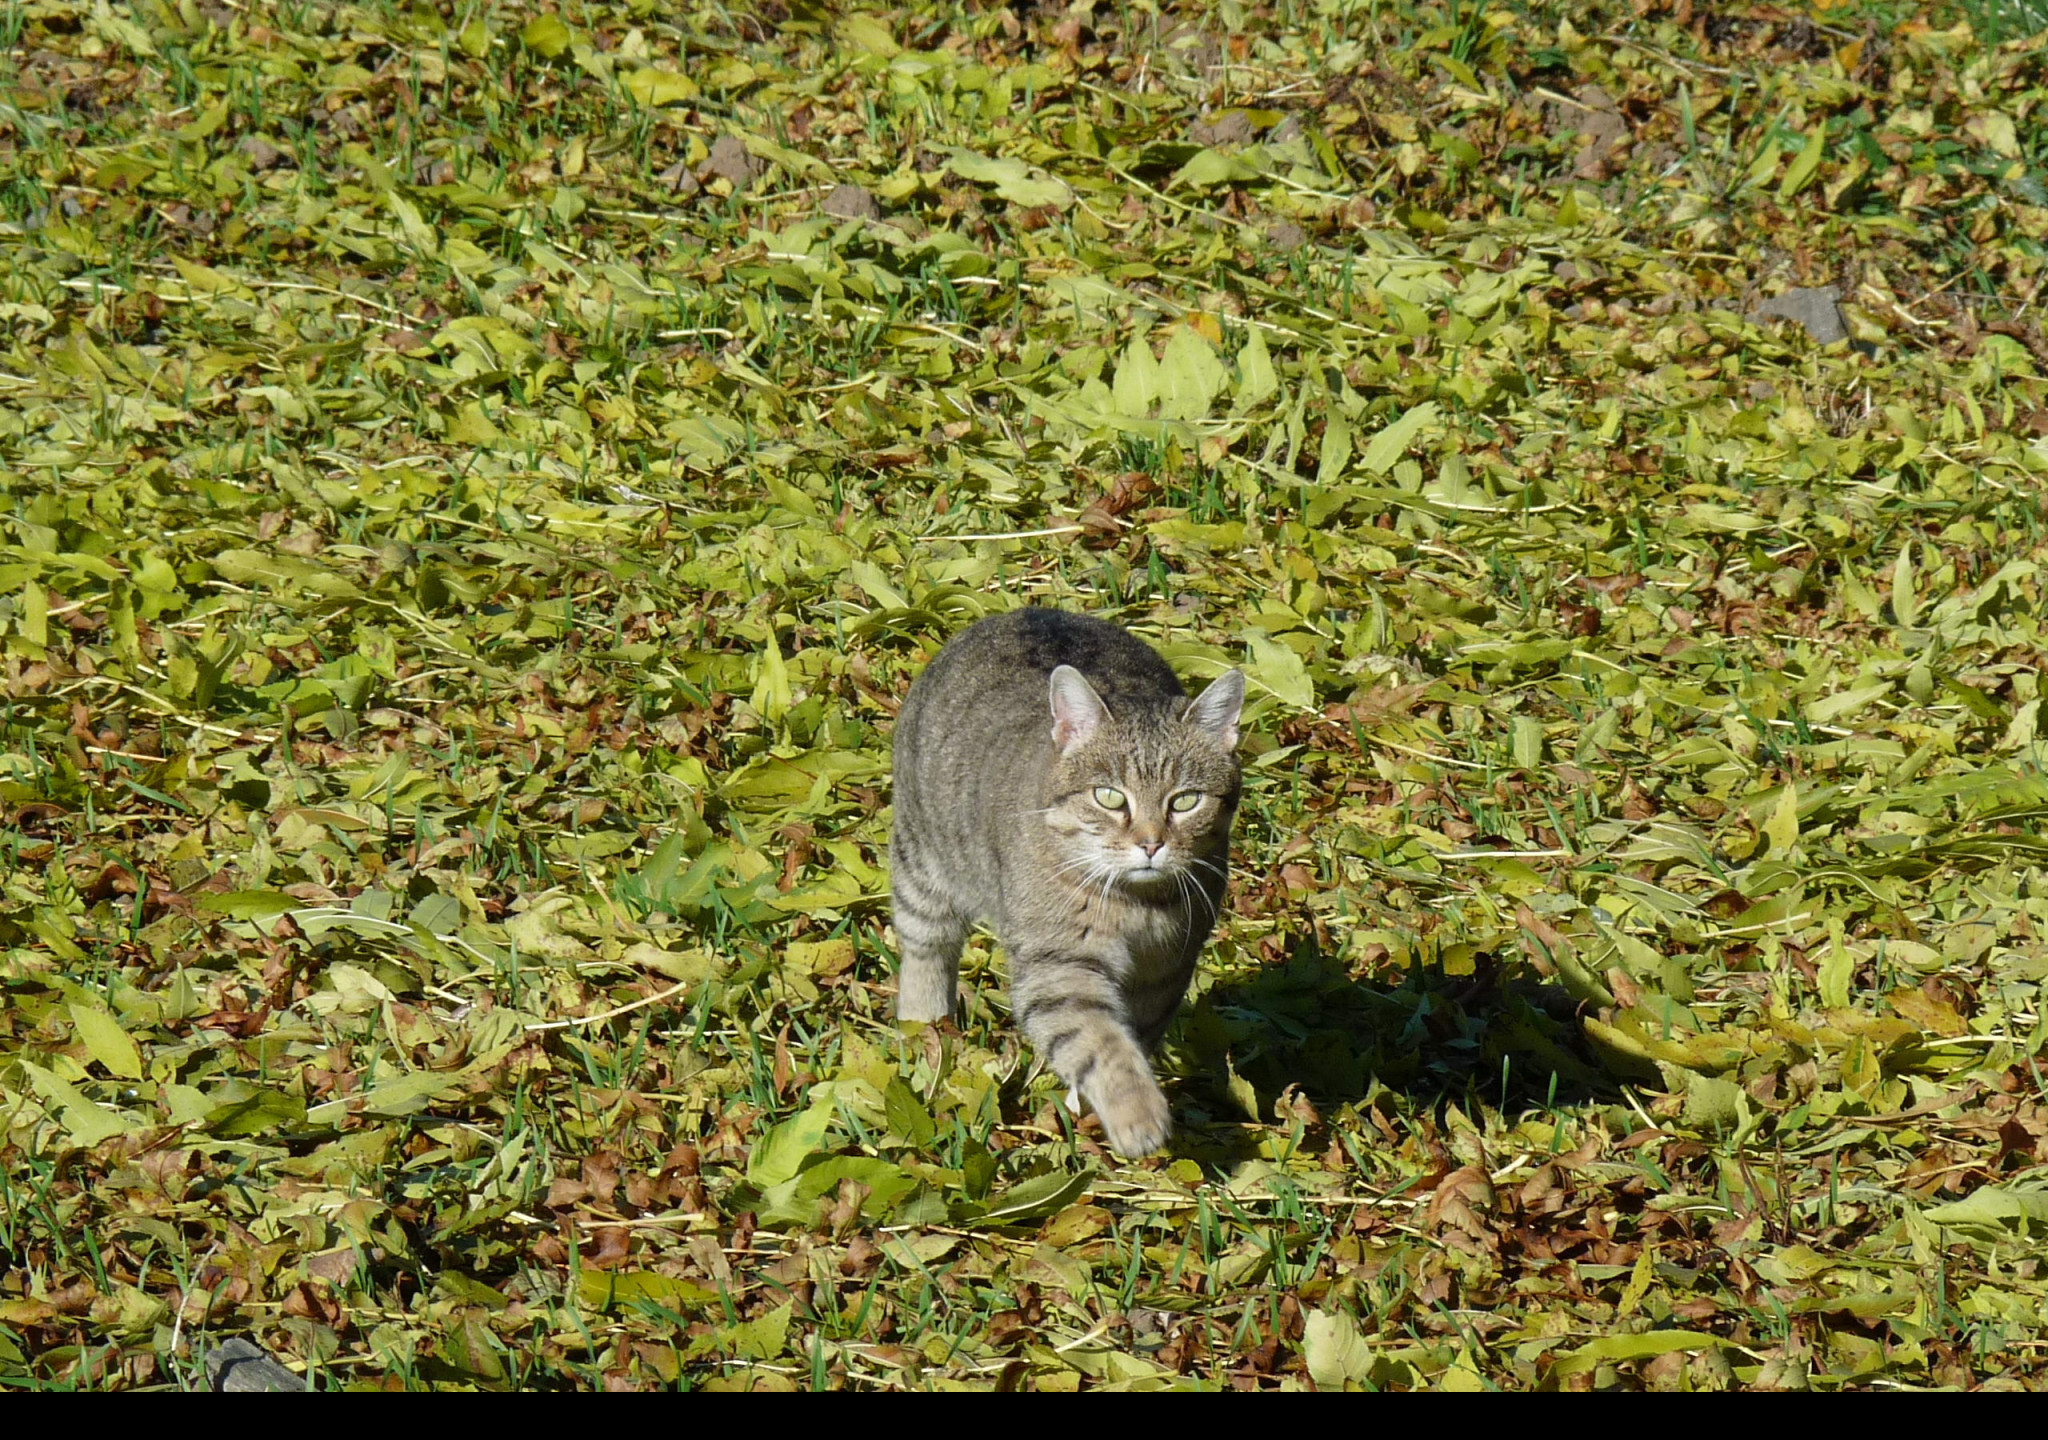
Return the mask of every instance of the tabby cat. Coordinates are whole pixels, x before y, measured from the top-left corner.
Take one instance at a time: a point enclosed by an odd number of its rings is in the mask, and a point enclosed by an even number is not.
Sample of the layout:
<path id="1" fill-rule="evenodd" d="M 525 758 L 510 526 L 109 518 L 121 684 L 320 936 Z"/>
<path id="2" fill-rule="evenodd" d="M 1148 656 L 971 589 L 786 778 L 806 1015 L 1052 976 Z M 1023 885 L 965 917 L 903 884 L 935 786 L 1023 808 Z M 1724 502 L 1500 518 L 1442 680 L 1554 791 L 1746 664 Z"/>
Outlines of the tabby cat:
<path id="1" fill-rule="evenodd" d="M 956 1012 L 959 957 L 972 924 L 989 922 L 1009 959 L 1014 1014 L 1034 1048 L 1098 1115 L 1113 1149 L 1133 1158 L 1162 1147 L 1171 1130 L 1168 1106 L 1148 1061 L 1184 995 L 1224 896 L 1231 826 L 1241 790 L 1236 748 L 1245 678 L 1232 669 L 1190 701 L 1160 655 L 1130 633 L 1102 620 L 1046 608 L 1025 608 L 977 622 L 950 641 L 915 682 L 898 718 L 894 741 L 893 914 L 901 955 L 897 1014 L 904 1021 L 934 1021 Z"/>

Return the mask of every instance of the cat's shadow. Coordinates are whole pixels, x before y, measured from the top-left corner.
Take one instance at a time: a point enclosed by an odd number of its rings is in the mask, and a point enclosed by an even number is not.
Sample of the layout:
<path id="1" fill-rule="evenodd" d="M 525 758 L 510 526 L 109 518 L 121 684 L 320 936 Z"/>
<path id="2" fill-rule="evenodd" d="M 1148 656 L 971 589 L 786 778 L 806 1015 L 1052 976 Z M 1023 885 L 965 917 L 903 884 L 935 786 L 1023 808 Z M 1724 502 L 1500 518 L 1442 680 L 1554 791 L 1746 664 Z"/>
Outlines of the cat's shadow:
<path id="1" fill-rule="evenodd" d="M 1416 966 L 1378 980 L 1358 978 L 1305 934 L 1284 961 L 1207 986 L 1184 1010 L 1160 1056 L 1162 1072 L 1177 1077 L 1174 1108 L 1187 1152 L 1230 1165 L 1258 1155 L 1261 1133 L 1243 1126 L 1254 1106 L 1263 1125 L 1306 1115 L 1296 1096 L 1322 1114 L 1375 1093 L 1375 1083 L 1406 1098 L 1403 1110 L 1490 1107 L 1514 1117 L 1618 1098 L 1620 1084 L 1585 1040 L 1571 995 L 1523 973 L 1521 962 L 1480 954 L 1468 974 L 1448 974 L 1440 967 Z"/>

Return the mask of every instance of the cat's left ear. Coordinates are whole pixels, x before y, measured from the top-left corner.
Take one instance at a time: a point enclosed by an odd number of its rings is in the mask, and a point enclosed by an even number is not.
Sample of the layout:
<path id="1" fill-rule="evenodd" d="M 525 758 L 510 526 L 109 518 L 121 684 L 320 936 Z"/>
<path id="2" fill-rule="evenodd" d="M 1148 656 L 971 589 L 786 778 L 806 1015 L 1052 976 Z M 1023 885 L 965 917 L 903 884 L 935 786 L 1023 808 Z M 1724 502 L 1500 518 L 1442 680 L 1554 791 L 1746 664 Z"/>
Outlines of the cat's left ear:
<path id="1" fill-rule="evenodd" d="M 1050 702 L 1053 719 L 1052 736 L 1061 754 L 1066 754 L 1092 737 L 1107 717 L 1106 706 L 1081 672 L 1071 666 L 1060 665 L 1050 675 Z"/>
<path id="2" fill-rule="evenodd" d="M 1183 717 L 1199 729 L 1217 738 L 1225 747 L 1234 749 L 1239 739 L 1239 720 L 1245 693 L 1245 679 L 1241 671 L 1232 669 L 1216 679 L 1187 707 Z"/>

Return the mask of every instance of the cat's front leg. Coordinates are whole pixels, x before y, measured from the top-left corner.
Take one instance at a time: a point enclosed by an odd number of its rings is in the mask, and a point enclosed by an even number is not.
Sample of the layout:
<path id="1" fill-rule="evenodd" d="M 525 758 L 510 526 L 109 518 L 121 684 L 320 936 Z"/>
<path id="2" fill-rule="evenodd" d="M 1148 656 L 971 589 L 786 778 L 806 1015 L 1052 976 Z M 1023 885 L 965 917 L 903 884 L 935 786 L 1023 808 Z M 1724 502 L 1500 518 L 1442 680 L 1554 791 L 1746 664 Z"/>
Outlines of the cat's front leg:
<path id="1" fill-rule="evenodd" d="M 1162 1149 L 1172 1130 L 1168 1103 L 1151 1069 L 1146 1050 L 1131 1031 L 1121 984 L 1109 961 L 1087 956 L 1025 951 L 1013 961 L 1013 995 L 1018 1022 L 1035 1049 L 1098 1115 L 1111 1148 L 1128 1159 Z"/>

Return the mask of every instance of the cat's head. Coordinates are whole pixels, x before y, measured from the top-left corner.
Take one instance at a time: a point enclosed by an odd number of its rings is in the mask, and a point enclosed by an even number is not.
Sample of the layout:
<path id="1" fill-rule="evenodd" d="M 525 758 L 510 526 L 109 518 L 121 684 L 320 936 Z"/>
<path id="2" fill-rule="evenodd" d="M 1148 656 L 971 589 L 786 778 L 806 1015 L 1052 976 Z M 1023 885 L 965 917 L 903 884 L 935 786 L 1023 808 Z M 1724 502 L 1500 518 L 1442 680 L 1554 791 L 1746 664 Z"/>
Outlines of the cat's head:
<path id="1" fill-rule="evenodd" d="M 1234 754 L 1244 693 L 1244 675 L 1233 669 L 1212 682 L 1199 696 L 1170 710 L 1114 715 L 1080 671 L 1064 665 L 1053 670 L 1049 686 L 1056 757 L 1051 778 L 1053 802 L 1044 818 L 1057 839 L 1062 876 L 1083 889 L 1108 884 L 1141 892 L 1178 892 L 1189 875 L 1219 880 L 1239 793 L 1239 768 Z"/>

